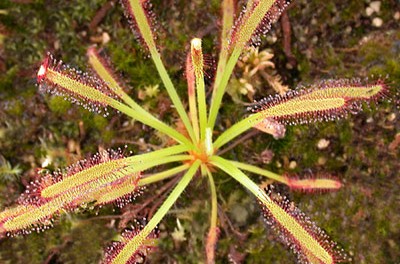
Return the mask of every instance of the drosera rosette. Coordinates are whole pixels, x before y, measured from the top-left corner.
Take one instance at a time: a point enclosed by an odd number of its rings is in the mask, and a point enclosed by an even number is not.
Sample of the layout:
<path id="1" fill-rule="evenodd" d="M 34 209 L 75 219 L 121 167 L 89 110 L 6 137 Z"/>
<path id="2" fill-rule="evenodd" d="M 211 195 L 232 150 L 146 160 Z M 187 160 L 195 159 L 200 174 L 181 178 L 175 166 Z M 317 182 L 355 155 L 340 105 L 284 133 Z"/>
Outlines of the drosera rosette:
<path id="1" fill-rule="evenodd" d="M 227 144 L 248 130 L 255 128 L 272 135 L 278 140 L 286 134 L 286 126 L 323 121 L 331 121 L 361 111 L 364 103 L 374 102 L 386 96 L 388 89 L 384 81 L 380 79 L 374 82 L 362 81 L 358 79 L 322 81 L 310 86 L 288 91 L 286 94 L 268 97 L 257 102 L 249 109 L 251 114 L 223 131 L 216 131 L 217 118 L 230 77 L 239 58 L 249 43 L 258 44 L 260 35 L 266 33 L 290 2 L 285 0 L 250 0 L 244 5 L 240 14 L 236 15 L 236 1 L 225 0 L 221 3 L 222 15 L 221 49 L 214 82 L 211 86 L 205 80 L 204 68 L 205 61 L 200 38 L 193 38 L 186 60 L 186 76 L 188 88 L 188 107 L 182 102 L 162 60 L 156 44 L 156 35 L 153 29 L 149 0 L 122 0 L 122 5 L 132 29 L 139 36 L 155 65 L 162 82 L 179 116 L 182 127 L 177 128 L 158 119 L 127 95 L 123 82 L 119 81 L 111 63 L 102 56 L 95 47 L 90 47 L 87 54 L 93 76 L 74 69 L 48 55 L 38 70 L 37 80 L 41 90 L 51 94 L 60 95 L 90 110 L 107 115 L 109 107 L 171 138 L 172 145 L 149 152 L 126 157 L 119 151 L 102 151 L 91 158 L 77 163 L 65 170 L 46 175 L 30 184 L 20 198 L 17 206 L 0 213 L 0 232 L 10 234 L 21 232 L 41 231 L 40 226 L 50 227 L 55 216 L 78 209 L 82 206 L 90 204 L 89 208 L 113 203 L 120 207 L 135 201 L 136 196 L 142 193 L 144 186 L 177 176 L 171 183 L 175 184 L 164 201 L 144 224 L 136 225 L 123 233 L 121 241 L 113 243 L 105 254 L 104 263 L 139 263 L 145 261 L 148 252 L 154 248 L 158 234 L 157 227 L 177 200 L 184 192 L 194 177 L 205 177 L 209 183 L 211 206 L 209 231 L 204 237 L 206 263 L 211 264 L 219 261 L 215 252 L 219 239 L 218 204 L 218 186 L 214 180 L 220 170 L 234 179 L 254 195 L 259 202 L 268 225 L 279 233 L 280 240 L 289 246 L 297 255 L 300 263 L 335 263 L 349 261 L 346 256 L 326 234 L 288 200 L 270 190 L 266 192 L 243 172 L 248 172 L 265 177 L 276 183 L 284 184 L 294 191 L 311 192 L 337 191 L 342 185 L 339 180 L 323 174 L 310 178 L 290 177 L 286 174 L 281 175 L 241 161 L 227 159 L 221 156 L 228 150 Z M 169 168 L 155 173 L 151 170 L 165 164 L 172 164 Z M 212 91 L 211 97 L 205 92 L 209 87 Z"/>

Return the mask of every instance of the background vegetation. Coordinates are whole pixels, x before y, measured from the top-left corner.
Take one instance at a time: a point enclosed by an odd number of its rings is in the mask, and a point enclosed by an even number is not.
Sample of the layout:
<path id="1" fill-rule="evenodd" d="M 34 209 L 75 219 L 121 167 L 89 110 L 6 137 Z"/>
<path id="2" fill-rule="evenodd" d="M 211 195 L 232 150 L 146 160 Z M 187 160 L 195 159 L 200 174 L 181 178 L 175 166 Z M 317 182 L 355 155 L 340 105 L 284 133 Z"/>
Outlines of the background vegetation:
<path id="1" fill-rule="evenodd" d="M 129 93 L 154 113 L 173 123 L 177 123 L 176 115 L 151 62 L 130 31 L 117 1 L 95 0 L 82 1 L 4 0 L 0 4 L 0 203 L 2 208 L 12 204 L 41 167 L 46 171 L 65 166 L 96 152 L 100 148 L 114 148 L 125 145 L 136 154 L 169 143 L 165 137 L 116 113 L 106 118 L 86 111 L 59 98 L 52 98 L 39 94 L 35 85 L 35 73 L 47 50 L 76 67 L 86 69 L 85 50 L 91 43 L 103 46 L 126 82 L 132 88 Z M 399 160 L 400 130 L 398 101 L 388 101 L 349 119 L 336 122 L 289 127 L 285 139 L 277 140 L 268 135 L 252 132 L 251 137 L 244 138 L 241 144 L 224 155 L 259 165 L 280 173 L 327 173 L 343 180 L 344 188 L 337 193 L 317 194 L 293 194 L 283 187 L 277 187 L 322 227 L 352 255 L 355 263 L 398 263 L 400 256 L 400 165 Z M 400 82 L 400 2 L 395 0 L 375 1 L 350 1 L 338 0 L 312 1 L 298 0 L 293 3 L 288 11 L 291 34 L 290 49 L 294 57 L 288 58 L 287 48 L 282 45 L 284 33 L 280 20 L 275 24 L 270 34 L 264 38 L 260 50 L 269 48 L 274 55 L 273 61 L 285 84 L 291 87 L 321 79 L 379 76 L 387 76 L 393 91 L 398 91 Z M 140 219 L 156 208 L 166 189 L 160 184 L 153 187 L 134 204 L 121 210 L 107 207 L 97 211 L 86 211 L 64 216 L 56 222 L 55 228 L 40 234 L 0 239 L 0 263 L 97 263 L 105 246 L 131 218 Z M 217 260 L 221 263 L 228 263 L 228 255 L 239 262 L 243 259 L 248 263 L 290 263 L 294 261 L 294 255 L 277 242 L 262 222 L 256 202 L 231 179 L 222 174 L 215 181 L 220 192 L 221 220 L 221 235 L 217 251 Z M 218 52 L 219 1 L 152 0 L 160 50 L 171 74 L 178 85 L 181 95 L 185 97 L 184 60 L 190 39 L 196 36 L 204 37 L 205 52 L 210 66 L 209 82 L 212 82 L 212 73 Z M 191 184 L 194 191 L 186 192 L 160 227 L 162 240 L 159 251 L 153 255 L 153 263 L 198 263 L 205 260 L 203 242 L 208 226 L 209 197 L 207 192 L 208 184 L 200 179 Z M 221 130 L 246 115 L 246 106 L 226 95 L 218 126 Z M 265 82 L 256 91 L 254 98 L 261 98 L 272 91 Z M 147 209 L 139 210 L 140 205 L 153 199 Z M 241 76 L 242 72 L 238 68 L 236 75 Z M 317 145 L 329 141 L 328 146 Z M 241 102 L 250 102 L 243 96 Z"/>

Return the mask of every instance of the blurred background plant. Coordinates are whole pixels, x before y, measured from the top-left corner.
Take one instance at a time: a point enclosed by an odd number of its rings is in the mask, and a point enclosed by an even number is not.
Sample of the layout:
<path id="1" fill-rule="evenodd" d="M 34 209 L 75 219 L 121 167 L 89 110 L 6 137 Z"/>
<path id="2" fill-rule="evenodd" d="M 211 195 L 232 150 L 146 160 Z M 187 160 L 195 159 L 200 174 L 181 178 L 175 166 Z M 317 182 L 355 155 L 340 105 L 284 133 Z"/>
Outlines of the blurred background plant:
<path id="1" fill-rule="evenodd" d="M 229 85 L 227 89 L 228 94 L 231 96 L 234 102 L 242 102 L 241 97 L 246 95 L 250 102 L 254 102 L 254 96 L 258 90 L 265 90 L 269 87 L 272 88 L 271 94 L 277 93 L 281 95 L 285 94 L 289 88 L 283 84 L 281 78 L 277 73 L 275 69 L 275 65 L 272 59 L 274 56 L 271 49 L 266 49 L 260 52 L 258 47 L 249 47 L 241 57 L 237 64 L 237 70 L 240 77 L 231 77 Z"/>
<path id="2" fill-rule="evenodd" d="M 13 167 L 10 163 L 10 162 L 6 160 L 3 156 L 0 155 L 0 182 L 3 182 L 1 183 L 6 184 L 10 182 L 18 181 L 20 176 L 22 172 L 22 169 L 17 165 Z"/>

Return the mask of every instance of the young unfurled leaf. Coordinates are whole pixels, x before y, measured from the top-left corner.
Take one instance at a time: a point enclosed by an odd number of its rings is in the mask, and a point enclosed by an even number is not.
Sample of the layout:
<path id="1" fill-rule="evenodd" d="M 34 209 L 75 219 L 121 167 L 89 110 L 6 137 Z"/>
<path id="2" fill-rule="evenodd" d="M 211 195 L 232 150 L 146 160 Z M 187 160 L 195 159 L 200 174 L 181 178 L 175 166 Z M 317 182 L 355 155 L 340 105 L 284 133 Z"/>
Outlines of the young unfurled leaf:
<path id="1" fill-rule="evenodd" d="M 266 222 L 279 236 L 280 240 L 297 254 L 298 259 L 300 263 L 332 264 L 347 261 L 349 260 L 347 256 L 342 249 L 339 248 L 336 243 L 331 240 L 329 236 L 288 200 L 277 193 L 273 193 L 271 189 L 267 191 L 268 201 L 264 203 L 260 201 Z"/>
<path id="2" fill-rule="evenodd" d="M 291 177 L 285 176 L 285 178 L 287 182 L 287 184 L 291 190 L 305 192 L 318 192 L 335 191 L 339 190 L 342 186 L 341 182 L 331 177 L 319 177 L 300 179 L 295 177 Z"/>
<path id="3" fill-rule="evenodd" d="M 207 113 L 205 88 L 204 77 L 204 61 L 202 49 L 202 40 L 198 38 L 194 38 L 191 42 L 191 63 L 193 67 L 193 73 L 194 71 L 196 89 L 197 93 L 198 109 L 199 119 L 200 133 L 200 137 L 202 140 L 205 138 L 205 134 L 207 119 Z"/>
<path id="4" fill-rule="evenodd" d="M 194 131 L 195 136 L 197 141 L 199 140 L 200 130 L 199 131 L 198 114 L 196 100 L 196 95 L 195 91 L 196 83 L 195 84 L 196 79 L 194 69 L 192 62 L 192 57 L 191 52 L 189 52 L 186 59 L 185 72 L 186 77 L 187 81 L 188 93 L 189 115 Z"/>
<path id="5" fill-rule="evenodd" d="M 361 108 L 361 102 L 370 102 L 378 99 L 386 93 L 387 88 L 384 82 L 380 80 L 372 84 L 363 85 L 359 79 L 352 80 L 330 80 L 321 82 L 309 88 L 298 89 L 290 91 L 284 95 L 271 96 L 260 101 L 253 107 L 250 110 L 259 114 L 261 118 L 271 118 L 276 120 L 285 124 L 290 124 L 305 123 L 313 121 L 325 121 L 334 120 L 343 117 L 349 112 L 354 113 L 358 112 Z"/>

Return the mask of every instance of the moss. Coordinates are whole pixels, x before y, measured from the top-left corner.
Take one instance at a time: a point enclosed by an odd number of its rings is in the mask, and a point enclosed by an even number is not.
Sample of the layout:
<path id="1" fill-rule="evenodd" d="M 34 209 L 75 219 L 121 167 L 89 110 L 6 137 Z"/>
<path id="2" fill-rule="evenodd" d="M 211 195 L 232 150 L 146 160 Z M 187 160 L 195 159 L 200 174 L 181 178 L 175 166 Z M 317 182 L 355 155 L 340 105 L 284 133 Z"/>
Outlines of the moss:
<path id="1" fill-rule="evenodd" d="M 24 107 L 23 103 L 19 100 L 14 100 L 10 102 L 9 101 L 7 112 L 12 115 L 17 117 L 22 115 L 24 111 Z"/>
<path id="2" fill-rule="evenodd" d="M 62 244 L 62 239 L 59 235 L 64 231 L 59 227 L 49 231 L 44 234 L 42 233 L 38 234 L 34 233 L 29 236 L 25 237 L 17 237 L 7 241 L 3 241 L 0 246 L 2 253 L 0 256 L 1 263 L 27 263 L 38 264 L 43 263 L 58 245 Z"/>
<path id="3" fill-rule="evenodd" d="M 48 105 L 50 110 L 58 115 L 64 115 L 71 107 L 71 103 L 68 101 L 64 100 L 64 98 L 59 96 L 54 96 L 56 97 L 51 97 L 48 101 Z"/>
<path id="4" fill-rule="evenodd" d="M 13 80 L 15 79 L 18 72 L 18 66 L 13 66 L 5 72 L 1 74 L 0 75 L 0 91 L 2 92 L 3 96 L 5 95 L 12 96 Z"/>
<path id="5" fill-rule="evenodd" d="M 59 252 L 58 260 L 61 262 L 66 264 L 71 263 L 97 263 L 101 260 L 102 256 L 102 252 L 105 247 L 104 241 L 110 241 L 113 235 L 116 235 L 109 229 L 104 227 L 105 224 L 104 221 L 87 221 L 74 226 L 71 231 L 67 239 L 69 242 L 65 246 L 62 251 Z"/>
<path id="6" fill-rule="evenodd" d="M 102 116 L 98 115 L 95 115 L 93 118 L 94 125 L 98 130 L 103 131 L 106 127 L 108 124 L 108 123 L 107 119 Z"/>
<path id="7" fill-rule="evenodd" d="M 115 137 L 115 133 L 114 131 L 109 129 L 106 129 L 102 131 L 101 136 L 102 140 L 104 143 L 108 143 L 112 142 L 112 141 Z"/>

